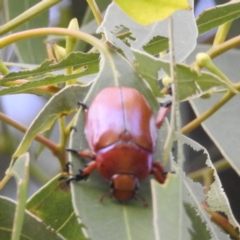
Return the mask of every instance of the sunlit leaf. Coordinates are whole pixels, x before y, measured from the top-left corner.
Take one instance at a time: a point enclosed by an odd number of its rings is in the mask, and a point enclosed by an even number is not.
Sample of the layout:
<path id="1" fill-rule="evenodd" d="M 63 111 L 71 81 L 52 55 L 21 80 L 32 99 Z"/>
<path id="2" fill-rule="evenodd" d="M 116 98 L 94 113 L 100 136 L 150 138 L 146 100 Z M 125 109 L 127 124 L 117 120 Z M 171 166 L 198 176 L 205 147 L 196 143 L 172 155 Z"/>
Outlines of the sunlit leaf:
<path id="1" fill-rule="evenodd" d="M 147 1 L 143 0 L 130 0 L 132 1 L 124 0 L 114 0 L 115 3 L 132 18 L 137 22 L 143 25 L 147 25 L 153 23 L 157 21 L 160 21 L 168 17 L 175 12 L 175 11 L 184 9 L 186 10 L 190 10 L 191 8 L 189 5 L 187 0 L 151 0 Z"/>
<path id="2" fill-rule="evenodd" d="M 127 15 L 114 3 L 112 3 L 108 7 L 103 21 L 98 29 L 98 32 L 103 32 L 107 40 L 115 46 L 123 51 L 125 55 L 130 61 L 134 61 L 134 56 L 131 49 L 142 51 L 145 51 L 151 54 L 157 55 L 168 47 L 169 29 L 169 21 L 168 19 L 146 26 L 139 25 Z M 193 11 L 177 11 L 172 15 L 173 23 L 173 32 L 175 56 L 175 61 L 180 62 L 188 56 L 196 46 L 196 40 L 198 35 L 197 28 Z M 193 0 L 189 0 L 189 4 L 193 7 Z M 163 59 L 169 59 L 169 55 L 167 53 Z"/>

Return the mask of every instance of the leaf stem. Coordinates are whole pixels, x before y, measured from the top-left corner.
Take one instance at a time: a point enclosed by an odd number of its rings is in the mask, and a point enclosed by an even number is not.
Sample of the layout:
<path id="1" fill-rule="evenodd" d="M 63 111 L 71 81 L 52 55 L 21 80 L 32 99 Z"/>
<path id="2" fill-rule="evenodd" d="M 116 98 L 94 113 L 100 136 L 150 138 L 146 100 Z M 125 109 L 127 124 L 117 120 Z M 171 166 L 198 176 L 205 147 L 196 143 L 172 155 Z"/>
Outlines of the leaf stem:
<path id="1" fill-rule="evenodd" d="M 90 7 L 96 21 L 99 27 L 101 24 L 103 19 L 102 18 L 101 12 L 100 11 L 95 1 L 96 0 L 87 0 L 87 2 L 89 6 Z"/>
<path id="2" fill-rule="evenodd" d="M 209 56 L 208 54 L 204 53 L 199 53 L 196 55 L 196 59 L 198 66 L 196 67 L 204 67 L 210 71 L 210 72 L 215 74 L 217 76 L 222 80 L 225 81 L 229 89 L 236 93 L 237 95 L 238 91 L 234 88 L 234 85 L 220 69 L 214 64 L 212 60 Z"/>
<path id="3" fill-rule="evenodd" d="M 58 145 L 59 155 L 59 161 L 61 165 L 61 169 L 63 170 L 65 168 L 66 164 L 66 152 L 65 150 L 68 137 L 69 133 L 66 129 L 65 125 L 65 118 L 64 116 L 60 118 L 59 119 L 60 136 L 59 147 Z"/>
<path id="4" fill-rule="evenodd" d="M 23 40 L 27 38 L 43 36 L 48 35 L 59 35 L 75 37 L 76 38 L 85 41 L 95 47 L 102 53 L 104 57 L 103 60 L 108 62 L 112 71 L 113 75 L 114 81 L 118 82 L 117 72 L 115 68 L 115 65 L 111 55 L 108 50 L 107 46 L 102 43 L 101 41 L 94 37 L 90 35 L 80 31 L 70 29 L 60 28 L 40 28 L 38 29 L 33 29 L 20 32 L 12 34 L 1 39 L 0 40 L 0 48 L 3 48 L 17 41 Z"/>
<path id="5" fill-rule="evenodd" d="M 200 169 L 189 174 L 188 177 L 195 181 L 200 180 L 201 180 L 204 174 L 208 173 L 212 173 L 213 170 L 212 169 L 208 167 L 203 167 L 205 168 Z M 218 172 L 222 171 L 226 169 L 230 166 L 229 162 L 225 159 L 222 159 L 212 164 L 214 165 L 214 166 Z"/>
<path id="6" fill-rule="evenodd" d="M 1 55 L 0 58 L 0 72 L 4 75 L 8 74 L 10 71 L 9 70 L 5 65 L 2 60 Z"/>
<path id="7" fill-rule="evenodd" d="M 173 38 L 173 21 L 171 17 L 169 17 L 169 25 L 168 29 L 169 33 L 169 39 L 170 69 L 170 77 L 172 80 L 173 84 L 171 84 L 171 86 L 173 94 L 172 103 L 171 114 L 171 118 L 169 131 L 164 145 L 163 160 L 163 164 L 167 164 L 169 157 L 169 155 L 172 149 L 172 144 L 174 140 L 174 135 L 176 130 L 177 124 L 177 114 L 179 114 L 178 109 L 179 105 L 178 100 L 178 84 L 176 76 L 175 66 L 175 62 Z"/>
<path id="8" fill-rule="evenodd" d="M 227 35 L 231 26 L 233 21 L 230 21 L 220 26 L 219 27 L 214 39 L 213 46 L 219 45 L 220 44 L 224 42 Z"/>
<path id="9" fill-rule="evenodd" d="M 95 0 L 87 0 L 87 2 L 89 6 L 90 7 L 96 21 L 98 25 L 99 26 L 100 26 L 103 20 L 102 17 L 101 13 L 97 5 Z M 103 34 L 101 34 L 103 40 L 106 41 L 105 35 Z"/>
<path id="10" fill-rule="evenodd" d="M 25 22 L 39 14 L 48 9 L 52 6 L 62 1 L 60 0 L 43 0 L 38 3 L 24 12 L 0 27 L 0 35 L 2 35 L 8 32 Z"/>
<path id="11" fill-rule="evenodd" d="M 214 46 L 210 48 L 211 49 L 207 51 L 207 53 L 212 59 L 225 52 L 231 49 L 239 46 L 240 44 L 240 36 L 236 36 L 238 37 L 235 37 L 229 40 L 224 42 L 224 43 L 217 45 Z"/>
<path id="12" fill-rule="evenodd" d="M 228 220 L 225 216 L 221 215 L 221 213 L 217 212 L 213 212 L 209 210 L 206 204 L 203 204 L 203 208 L 211 215 L 211 220 L 214 222 L 229 234 L 232 238 L 233 239 L 239 239 L 239 233 L 237 229 L 233 227 L 233 226 Z"/>
<path id="13" fill-rule="evenodd" d="M 188 133 L 197 127 L 204 121 L 208 118 L 233 97 L 236 95 L 231 91 L 227 91 L 222 98 L 209 109 L 207 110 L 198 117 L 191 122 L 184 126 L 181 131 L 182 134 L 186 134 Z M 231 39 L 221 44 L 213 46 L 210 50 L 206 51 L 210 58 L 212 59 L 225 52 L 231 49 L 240 45 L 240 35 L 236 37 Z M 240 90 L 240 83 L 236 84 L 233 84 L 234 87 L 235 85 L 235 89 Z M 195 62 L 192 64 L 193 66 L 198 63 Z"/>
<path id="14" fill-rule="evenodd" d="M 4 114 L 1 111 L 0 114 L 0 120 L 1 120 L 11 126 L 20 131 L 24 133 L 26 133 L 26 132 L 28 128 L 25 126 L 8 117 Z M 55 156 L 57 153 L 57 145 L 43 136 L 41 135 L 37 135 L 35 138 L 35 140 L 44 145 L 50 150 L 52 151 Z"/>
<path id="15" fill-rule="evenodd" d="M 186 125 L 181 129 L 181 133 L 183 134 L 187 134 L 188 133 L 197 127 L 204 121 L 208 118 L 233 97 L 236 95 L 231 91 L 227 91 L 221 99 L 210 108 L 207 110 L 202 114 Z"/>
<path id="16" fill-rule="evenodd" d="M 220 100 L 198 117 L 196 118 L 192 121 L 186 125 L 181 129 L 181 133 L 183 134 L 187 134 L 188 133 L 197 127 L 205 120 L 208 118 L 214 113 L 228 101 L 232 98 L 235 94 L 229 91 L 220 99 Z"/>

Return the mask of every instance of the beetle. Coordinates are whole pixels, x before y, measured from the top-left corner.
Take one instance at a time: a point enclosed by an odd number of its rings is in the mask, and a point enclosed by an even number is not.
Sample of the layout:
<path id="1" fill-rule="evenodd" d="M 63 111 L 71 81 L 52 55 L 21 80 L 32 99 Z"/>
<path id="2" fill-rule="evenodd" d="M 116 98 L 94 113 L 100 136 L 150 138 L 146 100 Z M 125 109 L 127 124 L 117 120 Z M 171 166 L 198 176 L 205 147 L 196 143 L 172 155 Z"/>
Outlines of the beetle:
<path id="1" fill-rule="evenodd" d="M 85 179 L 96 169 L 102 177 L 109 181 L 111 186 L 110 195 L 119 201 L 127 201 L 135 197 L 140 181 L 146 179 L 149 174 L 153 174 L 158 182 L 164 183 L 166 178 L 166 172 L 159 162 L 153 161 L 153 154 L 156 148 L 157 134 L 157 129 L 161 126 L 170 107 L 170 103 L 165 104 L 160 110 L 158 116 L 157 121 L 148 103 L 145 98 L 140 92 L 133 88 L 120 86 L 122 87 L 109 87 L 100 91 L 96 96 L 89 107 L 80 101 L 79 104 L 85 109 L 85 133 L 87 141 L 91 150 L 78 151 L 71 149 L 66 150 L 72 152 L 79 156 L 89 158 L 92 160 L 84 169 L 79 170 L 78 174 L 67 179 L 67 184 L 74 180 L 79 181 Z"/>

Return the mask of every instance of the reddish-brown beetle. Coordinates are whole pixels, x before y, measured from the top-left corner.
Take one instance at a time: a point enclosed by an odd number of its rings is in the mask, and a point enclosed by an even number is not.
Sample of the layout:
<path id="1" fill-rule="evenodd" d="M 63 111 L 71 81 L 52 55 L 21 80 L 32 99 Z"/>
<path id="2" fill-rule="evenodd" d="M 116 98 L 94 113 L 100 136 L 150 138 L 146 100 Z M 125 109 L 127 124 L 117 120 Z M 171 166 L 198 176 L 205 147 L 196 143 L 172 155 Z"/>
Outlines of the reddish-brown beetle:
<path id="1" fill-rule="evenodd" d="M 139 181 L 144 180 L 151 172 L 160 183 L 164 183 L 166 174 L 160 163 L 153 161 L 152 156 L 155 150 L 157 137 L 157 127 L 160 127 L 166 114 L 170 108 L 168 104 L 161 108 L 156 122 L 152 111 L 144 97 L 136 89 L 125 87 L 110 87 L 102 90 L 95 98 L 92 102 L 89 108 L 81 102 L 80 105 L 84 107 L 86 115 L 85 132 L 88 143 L 91 151 L 87 150 L 78 152 L 76 150 L 68 149 L 66 150 L 76 153 L 81 156 L 93 159 L 89 164 L 76 175 L 67 179 L 68 183 L 73 180 L 79 181 L 87 178 L 90 173 L 96 168 L 101 176 L 111 182 L 111 189 L 110 194 L 120 201 L 126 201 L 131 199 L 135 196 Z"/>

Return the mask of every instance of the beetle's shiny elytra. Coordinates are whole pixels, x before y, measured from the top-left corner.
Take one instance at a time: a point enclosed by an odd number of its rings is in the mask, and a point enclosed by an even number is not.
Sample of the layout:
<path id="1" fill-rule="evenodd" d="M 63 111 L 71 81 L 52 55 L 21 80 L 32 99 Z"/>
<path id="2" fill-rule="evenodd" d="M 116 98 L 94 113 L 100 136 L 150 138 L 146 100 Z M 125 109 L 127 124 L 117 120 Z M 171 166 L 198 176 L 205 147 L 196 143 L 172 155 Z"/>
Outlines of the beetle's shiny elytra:
<path id="1" fill-rule="evenodd" d="M 84 179 L 96 168 L 101 176 L 111 182 L 111 189 L 110 194 L 120 201 L 126 201 L 132 199 L 135 195 L 138 188 L 139 181 L 144 180 L 151 172 L 160 183 L 164 183 L 166 174 L 160 163 L 153 161 L 153 154 L 156 147 L 157 133 L 157 129 L 162 123 L 165 116 L 168 111 L 168 107 L 161 109 L 157 124 L 151 109 L 143 95 L 135 89 L 126 87 L 110 87 L 102 90 L 93 100 L 89 108 L 84 105 L 86 117 L 85 130 L 86 137 L 91 151 L 81 151 L 76 153 L 80 156 L 91 158 L 92 160 L 88 165 L 75 176 L 67 179 L 67 182 L 74 180 L 78 181 Z M 70 151 L 76 152 L 75 150 L 67 149 Z"/>

